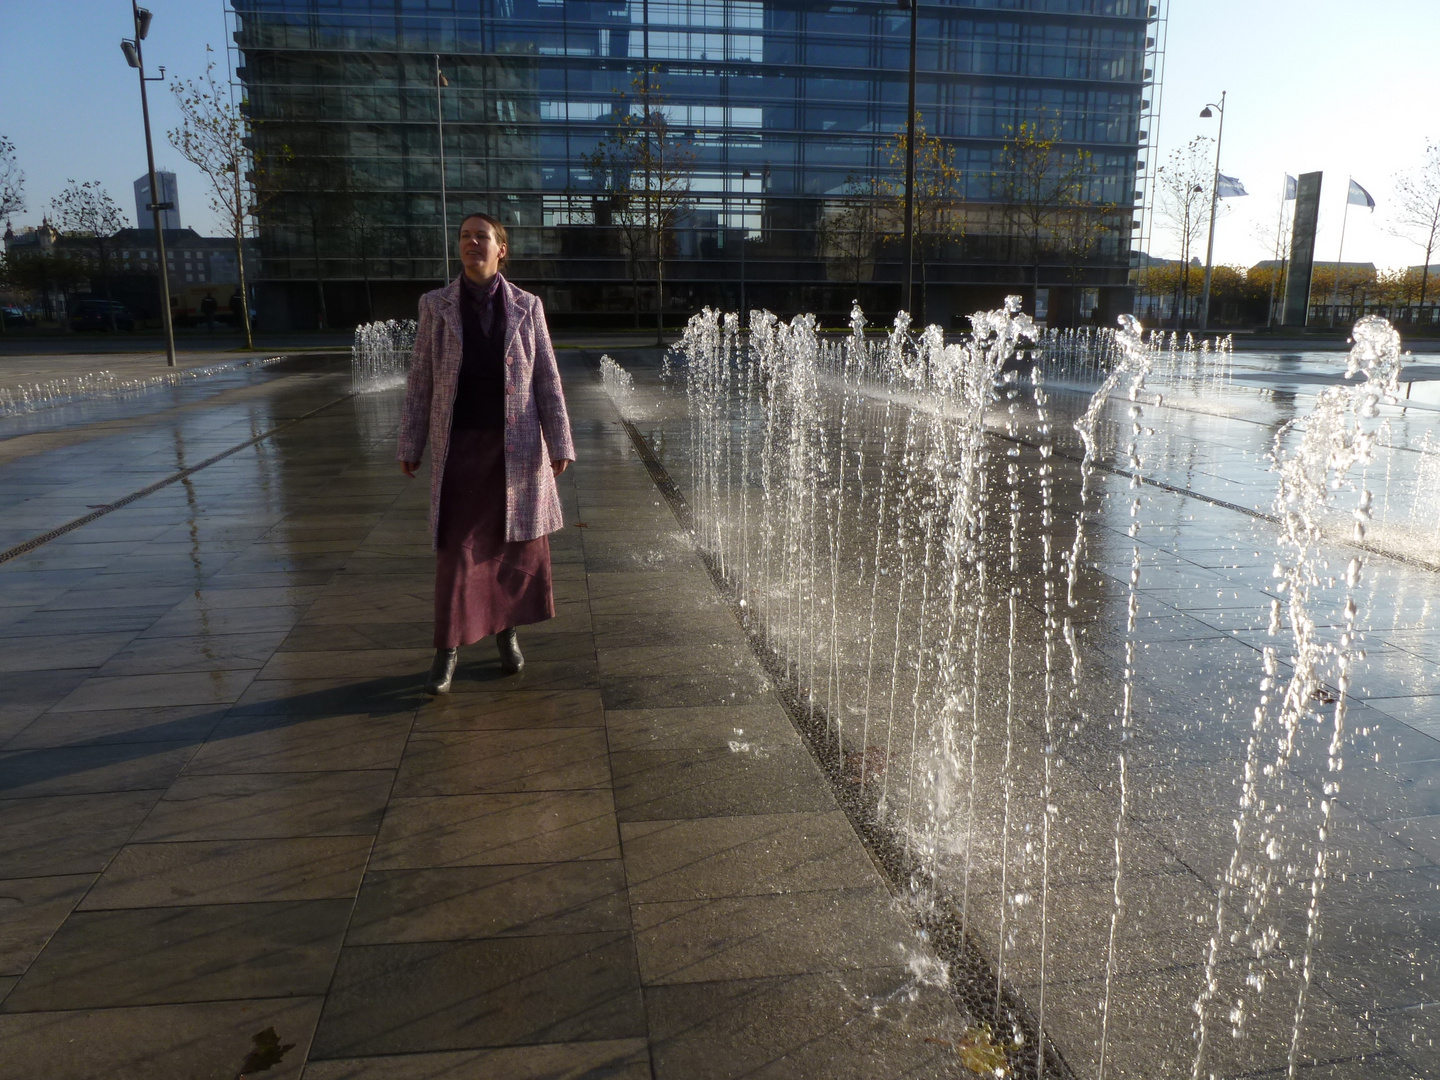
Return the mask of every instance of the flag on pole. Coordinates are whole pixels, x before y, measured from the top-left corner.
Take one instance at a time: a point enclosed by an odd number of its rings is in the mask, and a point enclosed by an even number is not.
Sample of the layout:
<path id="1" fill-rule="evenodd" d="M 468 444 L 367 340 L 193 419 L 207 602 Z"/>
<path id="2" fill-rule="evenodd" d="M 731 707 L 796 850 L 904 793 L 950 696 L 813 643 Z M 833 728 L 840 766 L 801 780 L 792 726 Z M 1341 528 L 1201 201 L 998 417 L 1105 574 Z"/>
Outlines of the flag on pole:
<path id="1" fill-rule="evenodd" d="M 1373 198 L 1361 185 L 1351 179 L 1349 183 L 1348 196 L 1347 202 L 1351 204 L 1364 206 L 1372 210 L 1377 206 Z"/>
<path id="2" fill-rule="evenodd" d="M 1284 201 L 1290 201 L 1297 198 L 1298 183 L 1295 177 L 1291 176 L 1287 173 L 1285 176 L 1285 182 Z"/>
<path id="3" fill-rule="evenodd" d="M 1219 174 L 1217 192 L 1219 198 L 1228 198 L 1246 196 L 1249 194 L 1240 180 L 1223 174 Z"/>

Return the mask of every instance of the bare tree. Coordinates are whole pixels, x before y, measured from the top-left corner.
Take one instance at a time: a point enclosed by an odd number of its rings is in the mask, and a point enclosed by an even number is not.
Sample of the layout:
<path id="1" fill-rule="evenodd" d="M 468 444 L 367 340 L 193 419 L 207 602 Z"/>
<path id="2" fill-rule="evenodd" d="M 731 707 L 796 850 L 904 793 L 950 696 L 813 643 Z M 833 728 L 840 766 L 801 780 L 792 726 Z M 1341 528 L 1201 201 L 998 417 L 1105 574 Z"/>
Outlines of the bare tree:
<path id="1" fill-rule="evenodd" d="M 1112 203 L 1092 203 L 1077 201 L 1058 209 L 1056 216 L 1055 238 L 1071 289 L 1073 312 L 1078 321 L 1090 320 L 1094 312 L 1080 311 L 1081 295 L 1078 288 L 1084 283 L 1086 271 L 1096 256 L 1102 252 L 1107 238 L 1126 236 L 1126 224 L 1131 212 Z"/>
<path id="2" fill-rule="evenodd" d="M 964 236 L 962 175 L 955 165 L 955 147 L 928 134 L 917 112 L 912 224 L 921 277 L 917 324 L 924 325 L 928 284 L 927 266 L 933 261 L 944 241 Z M 885 185 L 887 196 L 886 215 L 892 225 L 892 240 L 903 238 L 905 192 L 904 187 L 908 138 L 904 131 L 884 146 L 892 169 L 901 178 L 898 182 L 892 179 Z"/>
<path id="3" fill-rule="evenodd" d="M 630 277 L 634 329 L 639 330 L 641 326 L 640 279 L 641 265 L 648 248 L 648 237 L 643 214 L 628 212 L 632 196 L 618 169 L 598 150 L 583 159 L 590 172 L 590 178 L 596 189 L 588 192 L 572 191 L 567 193 L 567 223 L 572 224 L 590 224 L 611 230 L 625 256 L 627 269 Z"/>
<path id="4" fill-rule="evenodd" d="M 0 134 L 0 220 L 7 224 L 13 215 L 24 211 L 26 207 L 24 194 L 25 174 L 19 167 L 15 146 L 6 136 Z"/>
<path id="5" fill-rule="evenodd" d="M 1393 233 L 1416 244 L 1424 253 L 1419 291 L 1419 317 L 1423 318 L 1428 289 L 1429 268 L 1440 241 L 1440 144 L 1427 143 L 1424 160 L 1421 165 L 1410 172 L 1397 177 Z"/>
<path id="6" fill-rule="evenodd" d="M 665 279 L 665 263 L 674 229 L 691 205 L 690 188 L 697 153 L 687 138 L 671 130 L 655 66 L 633 78 L 630 94 L 616 102 L 610 133 L 585 160 L 601 193 L 597 201 L 604 204 L 604 214 L 619 231 L 634 268 L 647 253 L 654 265 L 657 288 L 656 326 L 658 344 L 663 344 Z M 639 271 L 632 269 L 632 281 Z"/>
<path id="7" fill-rule="evenodd" d="M 242 98 L 237 104 L 229 88 L 216 81 L 214 61 L 208 63 L 203 78 L 172 83 L 171 89 L 181 114 L 181 125 L 167 134 L 172 145 L 205 176 L 210 185 L 210 207 L 225 222 L 234 243 L 242 311 L 242 323 L 246 349 L 254 348 L 244 253 L 244 240 L 248 223 L 260 214 L 260 196 L 255 181 L 263 166 L 247 146 L 254 126 L 248 115 L 248 102 Z"/>
<path id="8" fill-rule="evenodd" d="M 107 310 L 111 331 L 116 329 L 110 277 L 111 240 L 118 231 L 129 226 L 124 213 L 98 181 L 77 182 L 70 178 L 65 188 L 50 203 L 50 217 L 59 232 L 68 237 L 89 240 L 88 248 L 94 253 L 96 266 L 100 273 L 107 302 Z"/>
<path id="9" fill-rule="evenodd" d="M 1167 163 L 1157 168 L 1157 194 L 1156 215 L 1160 222 L 1173 236 L 1179 247 L 1180 261 L 1187 271 L 1176 276 L 1178 288 L 1175 300 L 1175 328 L 1180 329 L 1184 312 L 1188 307 L 1190 276 L 1188 270 L 1194 249 L 1205 230 L 1211 199 L 1210 192 L 1213 179 L 1208 137 L 1197 136 L 1182 148 L 1171 151 Z"/>
<path id="10" fill-rule="evenodd" d="M 266 198 L 260 213 L 282 227 L 296 228 L 305 239 L 316 291 L 318 327 L 323 330 L 329 327 L 324 265 L 352 204 L 348 177 L 338 161 L 324 153 L 325 147 L 318 141 L 302 149 L 286 147 L 284 160 L 276 163 L 269 173 Z"/>
<path id="11" fill-rule="evenodd" d="M 374 309 L 371 270 L 371 260 L 376 254 L 376 241 L 381 232 L 383 218 L 376 208 L 373 198 L 366 193 L 348 189 L 340 211 L 341 221 L 351 240 L 351 251 L 360 267 L 365 291 L 367 322 L 374 320 Z"/>
<path id="12" fill-rule="evenodd" d="M 1283 296 L 1285 271 L 1288 266 L 1293 235 L 1287 225 L 1286 205 L 1289 200 L 1283 188 L 1279 196 L 1274 225 L 1262 222 L 1254 227 L 1251 235 L 1265 247 L 1273 249 L 1276 266 L 1267 274 L 1262 275 L 1268 288 L 1268 299 L 1266 319 L 1268 326 L 1276 323 L 1276 306 L 1277 296 Z"/>
<path id="13" fill-rule="evenodd" d="M 19 168 L 17 154 L 13 143 L 6 137 L 0 134 L 0 221 L 8 225 L 12 216 L 25 210 L 24 186 L 25 178 L 23 171 Z M 0 334 L 5 333 L 5 319 L 0 315 Z M 6 276 L 7 281 L 10 276 L 7 271 Z"/>
<path id="14" fill-rule="evenodd" d="M 882 238 L 894 230 L 887 226 L 886 217 L 890 200 L 889 183 L 876 177 L 857 178 L 853 176 L 847 179 L 839 198 L 832 205 L 834 213 L 822 217 L 819 233 L 821 255 L 838 263 L 843 273 L 843 279 L 857 286 L 872 277 L 877 246 Z"/>
<path id="15" fill-rule="evenodd" d="M 7 287 L 38 295 L 44 316 L 47 320 L 55 317 L 54 295 L 57 291 L 67 293 L 76 288 L 86 277 L 86 269 L 81 261 L 67 258 L 56 251 L 27 250 L 12 252 L 6 257 L 4 265 L 4 280 Z"/>
<path id="16" fill-rule="evenodd" d="M 1038 294 L 1042 257 L 1053 248 L 1064 243 L 1074 230 L 1078 214 L 1095 213 L 1104 219 L 1105 209 L 1092 203 L 1089 190 L 1096 171 L 1089 151 L 1064 146 L 1059 117 L 1040 111 L 1034 119 L 1012 128 L 1000 151 L 1000 167 L 995 177 L 1007 235 L 1021 245 L 1022 253 L 1032 272 L 1032 284 Z"/>

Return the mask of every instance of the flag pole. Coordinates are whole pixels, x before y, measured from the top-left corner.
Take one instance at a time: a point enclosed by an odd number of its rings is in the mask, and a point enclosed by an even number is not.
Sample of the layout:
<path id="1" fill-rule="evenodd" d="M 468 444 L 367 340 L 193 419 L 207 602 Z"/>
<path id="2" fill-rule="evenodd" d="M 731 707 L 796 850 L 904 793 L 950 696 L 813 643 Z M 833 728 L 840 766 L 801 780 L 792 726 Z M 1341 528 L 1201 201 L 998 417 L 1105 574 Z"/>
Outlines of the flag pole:
<path id="1" fill-rule="evenodd" d="M 1269 300 L 1267 311 L 1267 323 L 1273 327 L 1275 323 L 1275 300 L 1278 280 L 1283 269 L 1283 261 L 1281 257 L 1283 238 L 1286 196 L 1288 185 L 1288 173 L 1282 172 L 1282 195 L 1277 223 L 1277 231 L 1274 251 L 1276 266 L 1272 275 Z"/>
<path id="2" fill-rule="evenodd" d="M 1348 216 L 1348 207 L 1350 203 L 1350 186 L 1353 182 L 1353 176 L 1347 179 L 1346 199 L 1342 218 L 1342 228 L 1332 293 L 1330 328 L 1334 327 L 1338 304 L 1339 282 L 1343 258 L 1343 247 Z"/>

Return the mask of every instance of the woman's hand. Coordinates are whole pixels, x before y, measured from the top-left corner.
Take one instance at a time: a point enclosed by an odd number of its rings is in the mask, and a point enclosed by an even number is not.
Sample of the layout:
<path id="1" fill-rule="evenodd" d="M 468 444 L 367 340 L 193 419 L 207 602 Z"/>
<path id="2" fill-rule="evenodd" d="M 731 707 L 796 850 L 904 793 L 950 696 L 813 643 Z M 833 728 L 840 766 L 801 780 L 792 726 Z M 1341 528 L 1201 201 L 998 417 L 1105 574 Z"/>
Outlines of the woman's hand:
<path id="1" fill-rule="evenodd" d="M 554 476 L 558 478 L 568 467 L 570 460 L 566 459 L 564 460 L 554 460 L 551 462 Z"/>
<path id="2" fill-rule="evenodd" d="M 400 467 L 403 473 L 408 477 L 413 478 L 421 462 L 400 461 Z"/>

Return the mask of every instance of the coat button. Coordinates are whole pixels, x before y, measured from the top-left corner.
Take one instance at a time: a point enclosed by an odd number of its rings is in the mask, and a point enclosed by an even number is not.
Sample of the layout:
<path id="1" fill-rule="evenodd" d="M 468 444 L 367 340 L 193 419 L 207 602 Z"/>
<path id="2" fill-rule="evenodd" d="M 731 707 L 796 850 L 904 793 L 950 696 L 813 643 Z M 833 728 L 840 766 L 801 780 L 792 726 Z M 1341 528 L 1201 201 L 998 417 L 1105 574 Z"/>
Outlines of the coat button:
<path id="1" fill-rule="evenodd" d="M 506 386 L 506 394 L 514 394 L 514 386 Z"/>

